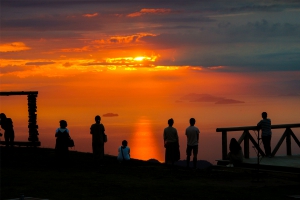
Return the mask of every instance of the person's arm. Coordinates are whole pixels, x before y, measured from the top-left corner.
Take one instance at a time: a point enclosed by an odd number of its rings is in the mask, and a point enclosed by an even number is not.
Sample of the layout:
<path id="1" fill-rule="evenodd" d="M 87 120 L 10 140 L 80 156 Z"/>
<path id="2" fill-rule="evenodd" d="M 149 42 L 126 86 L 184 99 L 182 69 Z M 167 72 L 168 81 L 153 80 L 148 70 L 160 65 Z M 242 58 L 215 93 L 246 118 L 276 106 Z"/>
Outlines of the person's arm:
<path id="1" fill-rule="evenodd" d="M 66 129 L 67 134 L 69 139 L 71 139 L 69 131 L 69 129 Z"/>
<path id="2" fill-rule="evenodd" d="M 263 120 L 259 121 L 257 125 L 257 129 L 260 130 L 261 129 L 262 121 Z"/>
<path id="3" fill-rule="evenodd" d="M 179 144 L 179 139 L 177 131 L 177 129 L 175 129 L 176 136 L 175 136 Z"/>

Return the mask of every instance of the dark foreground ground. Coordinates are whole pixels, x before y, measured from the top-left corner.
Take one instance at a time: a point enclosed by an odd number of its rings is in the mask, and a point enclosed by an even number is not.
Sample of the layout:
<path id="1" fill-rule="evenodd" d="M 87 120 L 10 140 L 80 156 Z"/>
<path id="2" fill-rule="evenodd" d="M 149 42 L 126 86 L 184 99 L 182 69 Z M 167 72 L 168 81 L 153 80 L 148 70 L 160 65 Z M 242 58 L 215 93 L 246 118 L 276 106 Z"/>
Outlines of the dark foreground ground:
<path id="1" fill-rule="evenodd" d="M 82 199 L 88 200 L 99 199 L 201 199 L 231 199 L 248 200 L 269 199 L 273 200 L 280 199 L 293 199 L 287 195 L 300 195 L 300 178 L 299 174 L 294 174 L 279 172 L 264 171 L 260 173 L 259 180 L 255 170 L 239 168 L 234 168 L 218 167 L 214 166 L 206 169 L 190 170 L 180 167 L 171 168 L 161 164 L 156 164 L 143 161 L 135 160 L 129 166 L 125 166 L 116 162 L 116 157 L 106 155 L 105 166 L 98 166 L 94 164 L 92 154 L 70 151 L 70 161 L 65 165 L 56 162 L 53 149 L 39 148 L 20 148 L 16 147 L 9 151 L 1 146 L 1 199 L 5 199 L 18 198 L 22 192 L 28 197 L 32 197 L 55 200 Z"/>

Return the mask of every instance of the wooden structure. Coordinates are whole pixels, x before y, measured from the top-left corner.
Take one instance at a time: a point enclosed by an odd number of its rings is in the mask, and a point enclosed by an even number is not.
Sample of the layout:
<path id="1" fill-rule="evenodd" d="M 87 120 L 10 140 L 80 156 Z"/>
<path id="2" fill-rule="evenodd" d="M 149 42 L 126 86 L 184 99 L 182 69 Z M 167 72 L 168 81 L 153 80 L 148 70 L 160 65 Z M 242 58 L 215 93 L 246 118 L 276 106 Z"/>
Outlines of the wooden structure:
<path id="1" fill-rule="evenodd" d="M 252 137 L 249 131 L 251 130 L 255 131 L 259 130 L 257 126 L 247 126 L 245 127 L 236 127 L 222 128 L 218 128 L 217 127 L 216 132 L 222 132 L 222 159 L 225 160 L 227 159 L 228 150 L 227 139 L 227 132 L 238 131 L 243 131 L 242 135 L 241 136 L 238 141 L 241 144 L 244 140 L 244 156 L 245 158 L 249 158 L 249 151 L 250 149 L 249 142 L 250 140 L 253 144 L 256 150 L 259 151 L 260 155 L 265 156 L 265 154 L 262 150 L 257 142 L 256 138 Z M 296 136 L 291 129 L 292 128 L 296 128 L 300 127 L 300 123 L 298 124 L 289 124 L 275 125 L 271 125 L 271 129 L 282 129 L 284 128 L 285 130 L 282 136 L 273 150 L 271 154 L 271 156 L 275 156 L 279 148 L 285 139 L 286 139 L 286 147 L 287 155 L 292 155 L 291 146 L 291 137 L 295 140 L 296 144 L 300 147 L 300 142 Z"/>
<path id="2" fill-rule="evenodd" d="M 38 91 L 14 91 L 10 92 L 0 92 L 0 96 L 4 96 L 21 95 L 27 95 L 28 105 L 28 124 L 29 134 L 28 141 L 30 142 L 15 142 L 16 145 L 29 146 L 40 146 L 40 144 L 38 136 L 39 135 L 38 131 L 37 118 L 37 113 L 36 115 L 37 110 L 36 99 L 38 95 Z"/>

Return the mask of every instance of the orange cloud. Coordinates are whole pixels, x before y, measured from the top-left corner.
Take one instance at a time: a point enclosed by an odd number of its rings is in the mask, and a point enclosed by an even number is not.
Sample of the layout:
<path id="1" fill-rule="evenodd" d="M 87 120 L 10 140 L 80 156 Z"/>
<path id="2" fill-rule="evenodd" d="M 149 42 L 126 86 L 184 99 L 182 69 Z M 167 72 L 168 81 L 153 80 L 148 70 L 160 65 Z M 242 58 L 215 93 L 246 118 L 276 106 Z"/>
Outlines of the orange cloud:
<path id="1" fill-rule="evenodd" d="M 140 56 L 136 57 L 129 57 L 113 58 L 107 58 L 106 61 L 108 63 L 132 63 L 138 61 L 150 61 L 154 62 L 156 60 L 157 56 L 148 57 L 146 56 Z"/>
<path id="2" fill-rule="evenodd" d="M 93 13 L 95 14 L 87 14 L 81 15 L 84 17 L 89 17 L 89 18 L 98 16 L 98 13 Z"/>
<path id="3" fill-rule="evenodd" d="M 127 17 L 136 17 L 140 16 L 144 14 L 167 14 L 172 12 L 171 9 L 147 9 L 143 8 L 145 9 L 141 9 L 139 12 L 135 12 L 127 15 Z"/>
<path id="4" fill-rule="evenodd" d="M 59 52 L 85 52 L 90 51 L 90 47 L 89 46 L 85 46 L 81 48 L 72 48 L 60 49 Z"/>
<path id="5" fill-rule="evenodd" d="M 13 52 L 27 50 L 31 49 L 31 48 L 26 46 L 23 42 L 12 42 L 14 43 L 10 43 L 2 44 L 0 46 L 0 52 Z"/>
<path id="6" fill-rule="evenodd" d="M 129 43 L 139 42 L 141 38 L 148 36 L 157 36 L 156 34 L 148 33 L 138 33 L 136 34 L 124 36 L 112 36 L 109 38 L 105 40 L 104 39 L 98 40 L 96 40 L 92 43 L 99 44 L 109 44 L 124 43 L 128 44 Z"/>

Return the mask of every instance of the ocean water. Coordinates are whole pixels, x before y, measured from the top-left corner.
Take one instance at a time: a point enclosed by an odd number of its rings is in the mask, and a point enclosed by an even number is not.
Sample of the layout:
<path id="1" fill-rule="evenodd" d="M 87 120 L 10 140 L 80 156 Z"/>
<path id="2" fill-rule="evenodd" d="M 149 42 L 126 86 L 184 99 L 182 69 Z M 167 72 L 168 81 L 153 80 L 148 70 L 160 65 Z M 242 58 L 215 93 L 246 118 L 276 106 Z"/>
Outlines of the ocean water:
<path id="1" fill-rule="evenodd" d="M 104 124 L 108 137 L 108 141 L 105 145 L 105 154 L 117 155 L 117 149 L 121 144 L 122 140 L 126 139 L 131 150 L 131 157 L 139 159 L 146 160 L 153 158 L 163 162 L 164 158 L 165 149 L 163 145 L 163 131 L 167 124 L 168 118 L 173 118 L 175 122 L 174 125 L 178 132 L 180 144 L 181 160 L 186 159 L 186 141 L 185 130 L 189 125 L 189 119 L 193 116 L 196 120 L 196 125 L 200 130 L 199 149 L 198 160 L 207 160 L 215 165 L 217 159 L 221 159 L 222 155 L 222 138 L 221 133 L 216 132 L 216 128 L 227 127 L 250 126 L 256 125 L 261 118 L 260 114 L 263 110 L 268 112 L 273 124 L 285 124 L 300 123 L 300 117 L 297 111 L 300 110 L 299 98 L 292 98 L 284 97 L 268 99 L 254 99 L 248 98 L 247 103 L 233 104 L 225 104 L 217 105 L 210 102 L 199 103 L 191 102 L 179 102 L 147 104 L 135 104 L 124 106 L 104 108 L 100 105 L 98 107 L 88 104 L 56 106 L 45 102 L 42 95 L 38 99 L 38 118 L 37 122 L 39 126 L 39 138 L 43 147 L 51 148 L 55 148 L 55 131 L 59 125 L 59 120 L 64 119 L 68 122 L 71 137 L 75 140 L 75 146 L 72 150 L 84 152 L 92 152 L 91 137 L 89 129 L 94 122 L 94 116 L 98 114 L 102 116 L 102 123 Z M 28 117 L 26 102 L 26 97 L 18 98 L 5 98 L 1 97 L 1 112 L 3 112 L 13 119 L 14 123 L 16 141 L 27 141 L 28 135 L 27 123 Z M 284 129 L 277 129 L 273 131 L 272 144 L 273 149 L 284 132 Z M 228 132 L 228 145 L 231 137 L 239 138 L 243 132 Z M 300 154 L 299 148 L 292 138 L 292 154 Z M 285 155 L 286 151 L 285 142 L 284 142 L 276 155 Z M 256 153 L 250 142 L 250 157 L 255 157 Z M 118 114 L 113 117 L 104 117 L 103 114 L 111 112 Z M 300 128 L 292 129 L 300 140 Z M 255 139 L 256 137 L 254 132 L 250 132 Z M 5 140 L 2 136 L 1 140 Z"/>

